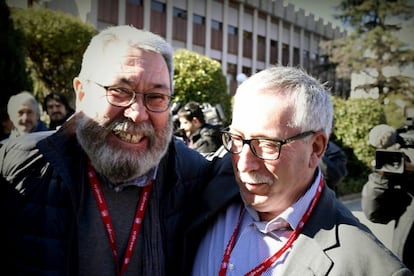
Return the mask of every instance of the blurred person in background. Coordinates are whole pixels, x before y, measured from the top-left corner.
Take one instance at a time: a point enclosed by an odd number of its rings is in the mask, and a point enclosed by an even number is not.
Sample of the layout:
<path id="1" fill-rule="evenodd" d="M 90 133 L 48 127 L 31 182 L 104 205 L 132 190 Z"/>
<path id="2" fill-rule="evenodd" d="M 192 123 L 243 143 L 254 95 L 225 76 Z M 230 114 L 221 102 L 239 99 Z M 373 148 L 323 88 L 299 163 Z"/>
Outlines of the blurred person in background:
<path id="1" fill-rule="evenodd" d="M 67 99 L 64 94 L 57 92 L 52 92 L 46 96 L 43 102 L 43 108 L 46 112 L 50 119 L 49 126 L 49 130 L 54 130 L 61 126 L 74 112 Z"/>
<path id="2" fill-rule="evenodd" d="M 332 141 L 328 141 L 327 147 L 323 156 L 320 162 L 320 167 L 324 176 L 326 182 L 329 187 L 334 190 L 335 194 L 338 195 L 339 185 L 348 174 L 347 165 L 347 157 L 344 151 L 336 144 Z"/>
<path id="3" fill-rule="evenodd" d="M 206 123 L 204 114 L 202 109 L 199 103 L 195 102 L 189 102 L 178 110 L 177 114 L 179 122 L 180 129 L 178 130 L 182 132 L 185 143 L 191 148 L 196 150 L 204 155 L 207 155 L 216 151 L 222 145 L 219 128 L 208 123 Z"/>
<path id="4" fill-rule="evenodd" d="M 335 136 L 335 125 L 333 121 L 330 137 L 325 152 L 320 162 L 320 167 L 327 185 L 334 190 L 336 195 L 338 196 L 339 189 L 339 185 L 344 179 L 348 175 L 347 164 L 347 156 L 343 149 L 339 145 L 332 141 Z"/>
<path id="5" fill-rule="evenodd" d="M 48 130 L 48 128 L 44 122 L 40 119 L 41 111 L 39 103 L 33 95 L 26 91 L 20 93 L 12 96 L 11 97 L 8 102 L 7 109 L 8 114 L 13 124 L 13 128 L 10 134 L 9 138 L 14 138 L 28 133 Z"/>

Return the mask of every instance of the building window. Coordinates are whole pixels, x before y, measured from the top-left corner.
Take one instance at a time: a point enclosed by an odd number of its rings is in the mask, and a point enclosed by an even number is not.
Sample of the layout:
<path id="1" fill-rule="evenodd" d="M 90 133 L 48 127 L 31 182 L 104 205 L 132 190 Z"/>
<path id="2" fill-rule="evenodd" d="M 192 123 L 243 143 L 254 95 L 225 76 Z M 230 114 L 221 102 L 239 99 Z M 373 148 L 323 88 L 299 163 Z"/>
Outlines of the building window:
<path id="1" fill-rule="evenodd" d="M 218 21 L 214 20 L 212 20 L 211 23 L 211 27 L 212 29 L 222 31 L 222 23 Z"/>
<path id="2" fill-rule="evenodd" d="M 165 13 L 166 11 L 165 4 L 161 2 L 157 1 L 153 1 L 155 0 L 151 1 L 151 10 L 154 11 L 161 13 Z"/>
<path id="3" fill-rule="evenodd" d="M 98 21 L 99 21 L 116 25 L 118 24 L 118 0 L 99 0 L 98 3 Z"/>
<path id="4" fill-rule="evenodd" d="M 264 36 L 258 35 L 257 38 L 257 60 L 261 61 L 265 61 L 266 55 L 266 41 Z"/>
<path id="5" fill-rule="evenodd" d="M 293 49 L 293 66 L 301 65 L 300 64 L 300 52 L 299 48 L 295 47 Z"/>
<path id="6" fill-rule="evenodd" d="M 173 10 L 173 16 L 177 18 L 180 18 L 186 20 L 187 18 L 187 11 L 176 7 L 174 7 Z"/>
<path id="7" fill-rule="evenodd" d="M 271 64 L 275 65 L 279 63 L 278 60 L 278 42 L 274 40 L 271 40 L 270 43 L 270 64 Z"/>
<path id="8" fill-rule="evenodd" d="M 222 40 L 223 30 L 222 23 L 218 21 L 214 20 L 212 20 L 211 23 L 211 48 L 217 50 L 221 51 L 222 49 Z"/>
<path id="9" fill-rule="evenodd" d="M 228 25 L 228 34 L 232 35 L 236 35 L 237 37 L 238 33 L 238 28 L 234 26 L 230 25 Z"/>
<path id="10" fill-rule="evenodd" d="M 254 8 L 250 6 L 249 7 L 247 3 L 245 3 L 244 6 L 244 13 L 249 15 L 253 16 L 254 12 Z"/>
<path id="11" fill-rule="evenodd" d="M 302 67 L 308 72 L 310 71 L 310 54 L 308 50 L 303 50 L 303 54 L 302 52 L 303 58 L 303 63 Z"/>
<path id="12" fill-rule="evenodd" d="M 193 23 L 199 25 L 205 25 L 205 17 L 200 15 L 194 14 L 193 17 Z"/>
<path id="13" fill-rule="evenodd" d="M 288 45 L 284 43 L 282 45 L 282 64 L 283 66 L 287 66 L 289 63 L 289 45 Z"/>
<path id="14" fill-rule="evenodd" d="M 229 24 L 227 29 L 228 35 L 228 52 L 232 54 L 237 54 L 238 52 L 238 28 L 234 26 L 230 25 Z"/>
<path id="15" fill-rule="evenodd" d="M 193 16 L 193 44 L 201 46 L 205 46 L 205 36 L 206 30 L 205 21 L 205 17 L 195 14 Z"/>
<path id="16" fill-rule="evenodd" d="M 252 32 L 244 31 L 243 32 L 243 56 L 247 58 L 252 58 L 252 49 L 253 43 Z"/>
<path id="17" fill-rule="evenodd" d="M 155 33 L 163 37 L 165 37 L 166 33 L 166 9 L 165 4 L 158 1 L 152 0 L 151 3 L 151 23 L 150 30 Z"/>
<path id="18" fill-rule="evenodd" d="M 177 39 L 176 40 L 185 42 L 186 41 L 187 27 L 187 11 L 184 10 L 176 7 L 174 7 L 173 10 L 173 39 Z"/>
<path id="19" fill-rule="evenodd" d="M 143 11 L 142 0 L 128 0 L 126 4 L 126 24 L 128 25 L 132 25 L 138 28 L 143 28 L 143 16 L 144 18 Z"/>

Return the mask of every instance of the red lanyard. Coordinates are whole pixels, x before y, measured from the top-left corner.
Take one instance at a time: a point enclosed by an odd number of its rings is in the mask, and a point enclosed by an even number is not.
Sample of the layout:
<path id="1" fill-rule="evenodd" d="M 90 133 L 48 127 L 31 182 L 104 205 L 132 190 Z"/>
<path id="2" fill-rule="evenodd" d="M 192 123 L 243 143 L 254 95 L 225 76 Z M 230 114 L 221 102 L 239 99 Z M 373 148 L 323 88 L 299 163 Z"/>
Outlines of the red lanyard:
<path id="1" fill-rule="evenodd" d="M 112 222 L 109 213 L 106 202 L 97 177 L 93 168 L 90 162 L 88 164 L 88 175 L 90 182 L 91 187 L 99 209 L 102 221 L 103 221 L 107 235 L 112 251 L 113 256 L 116 266 L 118 276 L 122 275 L 126 270 L 131 258 L 138 236 L 139 231 L 142 224 L 143 219 L 147 205 L 153 182 L 152 178 L 148 181 L 148 185 L 145 186 L 139 200 L 139 203 L 137 208 L 133 225 L 130 234 L 123 262 L 121 269 L 119 266 L 119 256 L 115 240 L 115 234 Z"/>
<path id="2" fill-rule="evenodd" d="M 249 276 L 260 275 L 266 271 L 288 248 L 290 248 L 302 230 L 306 222 L 310 216 L 316 205 L 316 204 L 320 197 L 322 190 L 324 186 L 323 176 L 321 176 L 319 184 L 315 195 L 310 205 L 302 217 L 297 227 L 291 234 L 285 245 L 274 254 L 265 260 L 263 262 L 244 275 Z M 243 207 L 242 206 L 237 224 L 225 250 L 222 262 L 219 273 L 219 276 L 225 276 L 228 266 L 230 255 L 235 245 L 236 238 L 238 233 L 241 222 L 242 214 Z"/>

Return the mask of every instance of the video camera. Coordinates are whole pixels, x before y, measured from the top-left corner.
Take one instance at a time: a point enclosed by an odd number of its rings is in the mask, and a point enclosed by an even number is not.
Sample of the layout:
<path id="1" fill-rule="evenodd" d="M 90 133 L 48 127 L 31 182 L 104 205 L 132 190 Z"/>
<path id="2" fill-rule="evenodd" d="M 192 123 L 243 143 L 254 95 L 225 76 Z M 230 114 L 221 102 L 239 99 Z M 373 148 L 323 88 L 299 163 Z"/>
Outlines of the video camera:
<path id="1" fill-rule="evenodd" d="M 394 173 L 401 174 L 404 172 L 405 168 L 405 160 L 404 153 L 401 151 L 395 151 L 383 149 L 377 149 L 375 153 L 375 170 L 378 171 L 390 173 Z"/>
<path id="2" fill-rule="evenodd" d="M 383 172 L 401 174 L 405 171 L 405 153 L 401 149 L 408 148 L 414 148 L 414 106 L 409 106 L 404 109 L 404 113 L 406 120 L 404 126 L 396 130 L 396 143 L 400 145 L 400 149 L 381 149 L 376 149 L 375 156 L 375 170 Z M 414 162 L 412 159 L 411 162 Z"/>

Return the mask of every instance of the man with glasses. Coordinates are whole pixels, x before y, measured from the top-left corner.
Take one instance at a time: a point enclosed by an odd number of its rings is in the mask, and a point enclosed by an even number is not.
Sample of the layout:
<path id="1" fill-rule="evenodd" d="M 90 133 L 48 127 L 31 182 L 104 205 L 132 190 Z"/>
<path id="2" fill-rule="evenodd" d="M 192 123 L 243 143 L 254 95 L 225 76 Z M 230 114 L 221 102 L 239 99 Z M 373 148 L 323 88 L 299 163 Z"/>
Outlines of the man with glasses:
<path id="1" fill-rule="evenodd" d="M 189 201 L 200 194 L 200 190 L 211 178 L 231 184 L 234 177 L 223 178 L 212 174 L 210 162 L 197 152 L 190 149 L 180 140 L 173 137 L 173 125 L 170 105 L 173 94 L 173 59 L 171 46 L 157 35 L 128 26 L 116 26 L 103 30 L 92 39 L 84 54 L 81 70 L 73 82 L 76 99 L 76 113 L 53 134 L 29 135 L 3 146 L 0 152 L 0 183 L 2 199 L 0 203 L 3 219 L 3 250 L 8 254 L 1 260 L 11 275 L 183 275 L 182 269 L 190 267 L 184 254 L 186 212 L 192 208 Z"/>
<path id="2" fill-rule="evenodd" d="M 333 109 L 329 94 L 321 84 L 301 70 L 289 67 L 273 67 L 255 74 L 239 86 L 234 99 L 232 122 L 228 129 L 222 133 L 223 146 L 231 155 L 236 179 L 239 185 L 239 200 L 232 198 L 214 202 L 218 214 L 213 221 L 207 220 L 199 229 L 205 228 L 206 232 L 198 249 L 192 275 L 398 275 L 411 275 L 410 271 L 362 224 L 351 213 L 336 197 L 334 193 L 325 183 L 319 164 L 327 145 L 333 118 Z M 227 209 L 220 211 L 220 207 L 227 205 Z"/>

